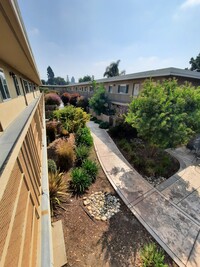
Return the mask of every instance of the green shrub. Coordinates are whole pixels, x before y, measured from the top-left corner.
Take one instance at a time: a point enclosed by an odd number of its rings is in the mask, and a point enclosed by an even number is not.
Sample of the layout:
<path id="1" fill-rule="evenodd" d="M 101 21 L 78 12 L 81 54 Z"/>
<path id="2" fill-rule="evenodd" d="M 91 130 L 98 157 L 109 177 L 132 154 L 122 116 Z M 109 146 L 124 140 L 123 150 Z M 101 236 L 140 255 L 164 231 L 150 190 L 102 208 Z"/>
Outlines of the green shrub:
<path id="1" fill-rule="evenodd" d="M 90 120 L 95 122 L 97 119 L 96 117 L 92 117 Z"/>
<path id="2" fill-rule="evenodd" d="M 58 206 L 63 206 L 60 204 L 66 200 L 67 193 L 66 192 L 67 189 L 65 181 L 63 179 L 63 173 L 59 173 L 57 170 L 54 174 L 52 171 L 52 173 L 50 172 L 48 176 L 49 176 L 49 191 L 50 201 L 51 213 L 53 216 L 54 212 Z"/>
<path id="3" fill-rule="evenodd" d="M 89 128 L 85 127 L 84 128 L 80 128 L 77 132 L 76 137 L 76 144 L 77 146 L 82 145 L 84 145 L 90 147 L 93 145 L 93 139 L 90 132 Z"/>
<path id="4" fill-rule="evenodd" d="M 125 122 L 123 121 L 117 125 L 113 127 L 110 127 L 109 132 L 109 134 L 112 136 L 110 137 L 117 138 L 125 138 L 129 139 L 136 138 L 137 136 L 137 130 Z"/>
<path id="5" fill-rule="evenodd" d="M 163 251 L 158 249 L 155 244 L 156 243 L 151 243 L 146 245 L 145 245 L 143 249 L 141 250 L 140 254 L 142 262 L 142 267 L 168 267 L 167 264 L 164 264 L 164 255 Z"/>
<path id="6" fill-rule="evenodd" d="M 77 165 L 83 164 L 82 163 L 83 161 L 88 158 L 90 152 L 90 148 L 84 145 L 79 145 L 81 146 L 76 147 L 75 152 L 76 150 L 76 155 Z"/>
<path id="7" fill-rule="evenodd" d="M 63 109 L 54 111 L 53 113 L 53 117 L 60 121 L 65 129 L 70 133 L 75 133 L 81 128 L 85 127 L 87 121 L 89 121 L 90 117 L 90 115 L 83 111 L 82 108 L 75 108 L 74 106 L 70 105 L 69 106 L 65 106 Z"/>
<path id="8" fill-rule="evenodd" d="M 102 122 L 99 124 L 99 128 L 104 129 L 108 129 L 109 127 L 109 123 L 107 122 Z"/>
<path id="9" fill-rule="evenodd" d="M 75 161 L 76 157 L 75 158 L 75 153 L 73 147 L 71 143 L 64 139 L 60 139 L 62 140 L 57 144 L 56 148 L 57 162 L 58 167 L 62 170 L 69 170 L 73 165 Z"/>
<path id="10" fill-rule="evenodd" d="M 102 123 L 102 121 L 97 119 L 96 121 L 93 121 L 98 124 Z"/>
<path id="11" fill-rule="evenodd" d="M 45 104 L 48 105 L 58 105 L 58 107 L 61 103 L 61 100 L 59 96 L 57 94 L 53 93 L 49 93 L 45 95 Z"/>
<path id="12" fill-rule="evenodd" d="M 74 193 L 79 194 L 81 194 L 85 192 L 91 184 L 92 183 L 91 179 L 87 173 L 86 173 L 84 169 L 80 168 L 74 168 L 71 173 L 72 180 L 71 181 L 70 186 Z"/>
<path id="13" fill-rule="evenodd" d="M 87 159 L 83 161 L 82 167 L 91 179 L 93 183 L 96 179 L 96 178 L 98 171 L 98 166 L 95 161 L 90 160 L 88 159 Z"/>
<path id="14" fill-rule="evenodd" d="M 48 172 L 52 173 L 56 173 L 57 169 L 57 167 L 55 161 L 51 159 L 48 159 Z"/>

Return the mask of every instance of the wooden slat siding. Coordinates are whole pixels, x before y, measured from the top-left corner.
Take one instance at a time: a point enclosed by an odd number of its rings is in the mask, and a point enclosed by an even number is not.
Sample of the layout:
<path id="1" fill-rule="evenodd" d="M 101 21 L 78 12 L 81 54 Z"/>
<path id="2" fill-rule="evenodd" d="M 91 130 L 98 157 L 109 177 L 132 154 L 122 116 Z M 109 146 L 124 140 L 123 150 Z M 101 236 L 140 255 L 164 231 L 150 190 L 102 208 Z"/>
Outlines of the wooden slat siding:
<path id="1" fill-rule="evenodd" d="M 32 128 L 32 124 L 31 123 L 30 130 L 30 139 L 32 144 L 32 148 L 34 155 L 36 168 L 38 171 L 38 176 L 40 179 L 39 174 L 41 170 L 41 164 L 40 159 L 38 153 L 37 146 L 36 148 L 36 143 L 34 137 Z M 39 182 L 41 186 L 41 182 L 39 178 Z"/>
<path id="2" fill-rule="evenodd" d="M 34 186 L 37 191 L 38 189 L 38 196 L 39 194 L 39 189 L 40 185 L 38 181 L 38 176 L 37 178 L 38 174 L 39 174 L 37 169 L 35 168 L 34 167 L 34 160 L 36 159 L 34 159 L 32 151 L 30 149 L 30 145 L 29 145 L 30 140 L 27 135 L 25 139 L 24 145 L 26 152 L 27 158 L 29 162 L 30 169 L 33 185 Z M 27 134 L 28 136 L 28 133 Z"/>
<path id="3" fill-rule="evenodd" d="M 16 162 L 11 173 L 11 177 L 13 177 L 13 179 L 9 179 L 9 181 L 7 185 L 1 201 L 0 204 L 0 230 L 1 228 L 0 237 L 0 259 L 2 258 L 2 254 L 4 247 L 6 241 L 7 233 L 11 219 L 14 205 L 15 205 L 15 201 L 20 182 L 20 179 L 17 179 L 21 174 L 18 163 Z"/>
<path id="4" fill-rule="evenodd" d="M 27 218 L 27 225 L 25 235 L 24 251 L 22 261 L 22 265 L 20 266 L 30 266 L 29 263 L 31 252 L 32 235 L 33 221 L 33 216 L 34 206 L 30 198 L 29 205 L 28 213 Z"/>
<path id="5" fill-rule="evenodd" d="M 32 196 L 33 198 L 35 203 L 36 203 L 37 208 L 39 204 L 39 202 L 38 195 L 33 185 L 32 179 L 30 179 L 29 169 L 27 165 L 26 158 L 24 155 L 23 150 L 23 146 L 20 154 L 19 157 L 19 159 L 21 168 L 25 175 L 25 178 L 28 185 L 30 192 L 31 190 Z"/>
<path id="6" fill-rule="evenodd" d="M 22 182 L 22 186 L 20 191 L 18 203 L 14 221 L 12 229 L 12 231 L 8 248 L 4 267 L 17 266 L 18 262 L 20 253 L 20 246 L 22 239 L 23 228 L 25 219 L 25 215 L 26 205 L 28 197 L 28 190 L 23 180 Z"/>
<path id="7" fill-rule="evenodd" d="M 38 234 L 40 219 L 41 185 L 41 163 L 42 155 L 41 151 L 42 145 L 42 118 L 43 98 L 40 98 L 40 100 L 29 123 L 20 146 L 16 156 L 16 160 L 12 170 L 9 174 L 6 186 L 0 202 L 0 267 L 21 266 L 26 266 L 37 267 L 38 263 L 39 236 Z"/>
<path id="8" fill-rule="evenodd" d="M 37 182 L 38 186 L 40 186 L 40 168 L 38 166 L 36 158 L 37 157 L 37 153 L 36 153 L 34 148 L 33 141 L 34 139 L 32 138 L 30 128 L 27 134 L 28 140 L 27 144 L 28 148 L 28 149 L 31 153 L 32 157 L 34 160 L 32 162 L 34 168 L 35 174 L 35 175 Z"/>

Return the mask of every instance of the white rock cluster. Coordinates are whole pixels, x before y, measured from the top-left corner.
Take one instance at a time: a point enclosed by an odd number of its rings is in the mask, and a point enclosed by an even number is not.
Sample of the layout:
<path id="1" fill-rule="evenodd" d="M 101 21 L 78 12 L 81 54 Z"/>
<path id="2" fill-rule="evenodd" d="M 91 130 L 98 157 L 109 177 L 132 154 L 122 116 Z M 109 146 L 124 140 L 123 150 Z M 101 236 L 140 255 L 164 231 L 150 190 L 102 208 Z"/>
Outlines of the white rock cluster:
<path id="1" fill-rule="evenodd" d="M 97 220 L 107 221 L 109 219 L 120 210 L 120 204 L 119 199 L 114 196 L 110 195 L 112 194 L 101 192 L 96 192 L 94 193 L 88 197 L 84 197 L 83 199 L 83 203 L 86 207 L 90 215 L 96 219 Z"/>

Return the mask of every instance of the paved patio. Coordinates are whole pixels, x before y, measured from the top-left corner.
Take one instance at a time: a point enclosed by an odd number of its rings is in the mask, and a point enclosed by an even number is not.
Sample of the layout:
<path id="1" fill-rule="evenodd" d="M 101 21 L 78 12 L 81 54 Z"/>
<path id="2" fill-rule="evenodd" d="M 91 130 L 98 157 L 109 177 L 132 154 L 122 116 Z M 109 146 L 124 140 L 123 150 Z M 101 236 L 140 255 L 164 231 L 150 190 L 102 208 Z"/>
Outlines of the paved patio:
<path id="1" fill-rule="evenodd" d="M 88 125 L 91 130 L 97 155 L 102 166 L 109 180 L 117 192 L 132 212 L 156 240 L 174 260 L 179 266 L 196 267 L 200 266 L 200 175 L 200 169 L 192 153 L 183 148 L 168 151 L 180 160 L 181 166 L 179 171 L 165 182 L 156 188 L 152 187 L 137 171 L 133 169 L 120 152 L 105 130 L 99 128 L 99 125 L 89 121 Z"/>

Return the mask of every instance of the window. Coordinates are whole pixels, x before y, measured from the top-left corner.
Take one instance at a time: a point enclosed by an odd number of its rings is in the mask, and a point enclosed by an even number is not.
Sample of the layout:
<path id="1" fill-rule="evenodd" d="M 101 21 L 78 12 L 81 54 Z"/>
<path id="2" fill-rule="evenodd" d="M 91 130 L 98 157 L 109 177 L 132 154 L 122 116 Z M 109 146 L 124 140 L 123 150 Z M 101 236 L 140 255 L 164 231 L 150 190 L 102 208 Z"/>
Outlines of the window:
<path id="1" fill-rule="evenodd" d="M 118 85 L 118 93 L 123 94 L 128 94 L 129 86 L 130 85 L 122 84 L 120 85 Z"/>
<path id="2" fill-rule="evenodd" d="M 5 76 L 3 72 L 3 71 L 0 70 L 0 90 L 3 100 L 11 98 L 10 97 L 10 93 L 9 95 L 8 87 L 6 81 Z"/>
<path id="3" fill-rule="evenodd" d="M 18 96 L 21 95 L 20 88 L 18 82 L 17 77 L 18 76 L 14 75 L 12 76 L 16 91 L 16 92 Z"/>
<path id="4" fill-rule="evenodd" d="M 112 89 L 113 85 L 109 85 L 108 90 L 109 93 L 112 93 Z"/>
<path id="5" fill-rule="evenodd" d="M 133 92 L 133 96 L 138 96 L 139 92 L 139 90 L 140 84 L 134 84 Z"/>
<path id="6" fill-rule="evenodd" d="M 30 82 L 28 83 L 29 87 L 29 91 L 32 92 L 33 92 L 32 82 L 31 84 Z"/>
<path id="7" fill-rule="evenodd" d="M 28 82 L 25 80 L 23 80 L 24 85 L 25 89 L 25 92 L 28 93 L 29 93 L 29 89 Z"/>

